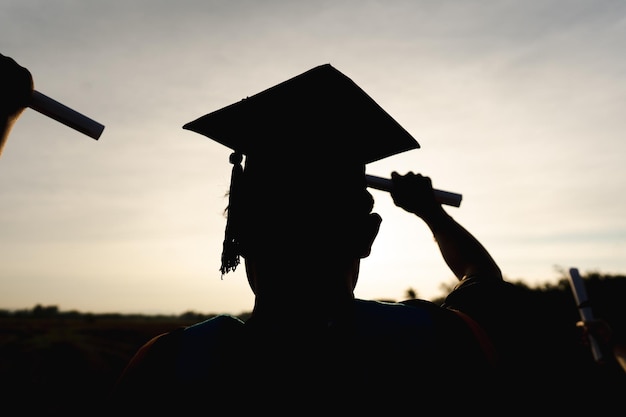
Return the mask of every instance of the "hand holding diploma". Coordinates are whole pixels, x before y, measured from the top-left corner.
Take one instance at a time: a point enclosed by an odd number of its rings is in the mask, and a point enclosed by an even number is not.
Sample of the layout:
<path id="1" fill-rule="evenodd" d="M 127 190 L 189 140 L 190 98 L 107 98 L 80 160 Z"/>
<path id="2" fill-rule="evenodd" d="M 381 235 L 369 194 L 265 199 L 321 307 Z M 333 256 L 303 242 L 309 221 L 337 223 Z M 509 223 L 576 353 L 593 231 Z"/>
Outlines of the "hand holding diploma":
<path id="1" fill-rule="evenodd" d="M 455 207 L 459 207 L 462 199 L 462 195 L 457 193 L 435 189 L 433 189 L 434 194 L 437 201 L 441 204 L 450 205 Z M 368 187 L 384 191 L 391 192 L 393 184 L 391 179 L 384 178 L 366 174 L 366 181 Z"/>
<path id="2" fill-rule="evenodd" d="M 594 321 L 592 310 L 590 306 L 585 286 L 577 268 L 570 268 L 569 273 L 569 281 L 576 303 L 582 323 L 590 323 Z M 599 343 L 592 334 L 588 334 L 587 336 L 594 359 L 597 363 L 603 361 L 602 352 Z"/>
<path id="3" fill-rule="evenodd" d="M 0 89 L 3 93 L 0 97 L 0 154 L 1 154 L 13 126 L 27 106 L 58 121 L 94 139 L 98 139 L 105 127 L 101 124 L 62 104 L 35 90 L 32 75 L 28 69 L 19 65 L 16 61 L 9 57 L 0 54 Z"/>
<path id="4" fill-rule="evenodd" d="M 33 89 L 33 79 L 31 73 L 25 68 L 16 63 L 13 59 L 0 54 L 0 91 L 2 91 L 2 95 L 0 95 L 0 154 L 1 154 L 10 132 L 13 126 L 28 105 Z"/>

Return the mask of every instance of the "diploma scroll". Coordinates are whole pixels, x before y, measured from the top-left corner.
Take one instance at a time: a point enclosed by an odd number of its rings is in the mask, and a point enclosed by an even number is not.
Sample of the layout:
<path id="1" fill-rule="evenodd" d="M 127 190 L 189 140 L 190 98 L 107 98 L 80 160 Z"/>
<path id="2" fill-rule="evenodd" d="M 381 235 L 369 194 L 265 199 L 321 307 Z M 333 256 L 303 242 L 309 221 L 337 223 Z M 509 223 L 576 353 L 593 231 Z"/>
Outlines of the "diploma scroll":
<path id="1" fill-rule="evenodd" d="M 583 322 L 590 321 L 594 319 L 592 311 L 589 302 L 585 286 L 577 268 L 570 268 L 569 282 L 576 302 L 580 317 Z M 593 356 L 596 362 L 601 362 L 603 358 L 600 347 L 597 341 L 593 336 L 589 334 L 588 338 Z"/>
<path id="2" fill-rule="evenodd" d="M 34 89 L 29 107 L 51 118 L 92 138 L 98 140 L 104 128 L 103 125 L 88 117 L 35 90 Z"/>

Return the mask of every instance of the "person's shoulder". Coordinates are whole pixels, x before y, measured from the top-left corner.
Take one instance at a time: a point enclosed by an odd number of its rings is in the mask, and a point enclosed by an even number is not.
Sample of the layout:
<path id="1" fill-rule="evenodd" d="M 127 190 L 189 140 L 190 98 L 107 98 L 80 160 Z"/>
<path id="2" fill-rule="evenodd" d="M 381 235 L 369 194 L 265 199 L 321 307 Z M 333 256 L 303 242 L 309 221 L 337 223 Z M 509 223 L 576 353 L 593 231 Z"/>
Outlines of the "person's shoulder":
<path id="1" fill-rule="evenodd" d="M 243 336 L 244 322 L 239 318 L 229 315 L 218 315 L 185 328 L 181 333 L 177 355 L 176 370 L 178 378 L 184 381 L 191 381 L 204 378 L 217 368 L 223 365 L 238 347 Z"/>
<path id="2" fill-rule="evenodd" d="M 203 321 L 187 326 L 182 326 L 171 331 L 160 334 L 154 337 L 147 342 L 139 349 L 138 354 L 144 356 L 149 354 L 154 355 L 158 352 L 168 352 L 169 355 L 173 354 L 184 345 L 208 343 L 218 338 L 227 338 L 237 332 L 243 323 L 239 318 L 229 315 L 217 315 Z"/>
<path id="3" fill-rule="evenodd" d="M 221 351 L 227 350 L 227 346 L 234 345 L 241 332 L 243 321 L 234 316 L 226 315 L 218 315 L 189 326 L 180 327 L 168 332 L 157 335 L 144 344 L 135 355 L 131 362 L 131 367 L 135 368 L 139 367 L 158 368 L 168 367 L 172 369 L 170 373 L 180 374 L 184 377 L 196 368 L 199 360 L 205 362 L 218 360 Z"/>
<path id="4" fill-rule="evenodd" d="M 356 300 L 355 302 L 357 317 L 362 321 L 367 322 L 369 327 L 373 324 L 378 324 L 386 328 L 393 329 L 400 327 L 431 327 L 434 325 L 440 325 L 444 322 L 451 319 L 457 321 L 459 318 L 457 312 L 454 310 L 425 299 L 414 298 L 395 302 L 390 302 L 371 300 Z"/>
<path id="5" fill-rule="evenodd" d="M 181 343 L 183 349 L 189 350 L 206 351 L 219 346 L 233 343 L 232 339 L 240 338 L 243 331 L 244 322 L 240 319 L 234 316 L 225 314 L 215 316 L 203 321 L 187 327 L 183 330 Z"/>
<path id="6" fill-rule="evenodd" d="M 356 300 L 355 301 L 356 332 L 366 339 L 376 339 L 395 340 L 401 343 L 414 343 L 422 347 L 426 341 L 431 342 L 435 331 L 436 316 L 441 308 L 432 303 L 424 301 L 421 306 L 407 304 L 400 302 L 390 302 L 371 300 Z"/>
<path id="7" fill-rule="evenodd" d="M 210 318 L 201 322 L 189 326 L 184 329 L 184 335 L 185 339 L 193 340 L 194 339 L 206 339 L 216 337 L 214 336 L 226 337 L 239 331 L 244 323 L 240 318 L 231 315 L 221 314 Z"/>
<path id="8" fill-rule="evenodd" d="M 511 319 L 520 312 L 528 301 L 528 292 L 523 288 L 510 282 L 500 279 L 490 279 L 478 275 L 465 276 L 446 297 L 443 306 L 452 309 L 462 311 L 480 322 L 491 316 L 492 320 L 506 316 Z"/>
<path id="9" fill-rule="evenodd" d="M 408 375 L 418 375 L 424 381 L 430 381 L 434 386 L 447 381 L 474 375 L 493 375 L 495 361 L 493 349 L 487 336 L 472 319 L 463 314 L 427 300 L 415 298 L 392 303 L 373 301 L 357 301 L 357 307 L 361 313 L 358 320 L 359 335 L 369 348 L 364 350 L 370 363 L 374 366 L 382 361 L 387 369 L 390 364 L 401 366 L 402 373 Z M 368 346 L 374 346 L 377 354 L 371 355 L 372 349 Z M 427 385 L 429 394 L 437 393 Z"/>
<path id="10" fill-rule="evenodd" d="M 143 345 L 131 360 L 115 385 L 111 397 L 111 405 L 140 410 L 145 414 L 145 410 L 152 409 L 162 412 L 166 410 L 183 411 L 188 406 L 184 399 L 189 397 L 194 387 L 199 387 L 194 393 L 209 391 L 224 381 L 226 373 L 224 369 L 231 365 L 234 358 L 229 349 L 238 343 L 240 330 L 243 326 L 243 321 L 233 316 L 219 315 L 193 325 L 177 328 L 171 331 L 157 335 Z"/>
<path id="11" fill-rule="evenodd" d="M 378 321 L 385 322 L 390 321 L 401 322 L 410 322 L 427 320 L 431 311 L 440 308 L 435 304 L 425 300 L 414 300 L 410 303 L 402 302 L 393 302 L 373 300 L 367 300 L 355 299 L 355 311 L 359 317 L 376 322 Z"/>

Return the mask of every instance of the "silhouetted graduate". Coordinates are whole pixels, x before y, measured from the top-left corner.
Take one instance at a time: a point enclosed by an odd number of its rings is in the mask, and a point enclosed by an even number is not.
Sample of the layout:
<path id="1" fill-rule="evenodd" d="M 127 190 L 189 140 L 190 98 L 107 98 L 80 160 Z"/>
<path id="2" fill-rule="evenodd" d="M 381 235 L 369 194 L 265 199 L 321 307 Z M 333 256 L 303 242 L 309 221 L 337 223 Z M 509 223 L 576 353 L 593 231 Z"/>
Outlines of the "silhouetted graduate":
<path id="1" fill-rule="evenodd" d="M 233 166 L 221 268 L 222 275 L 235 269 L 243 257 L 249 284 L 256 297 L 251 317 L 245 322 L 226 314 L 189 327 L 158 336 L 141 348 L 121 379 L 114 397 L 142 410 L 201 402 L 213 408 L 221 405 L 236 413 L 248 407 L 254 412 L 326 412 L 330 410 L 374 411 L 383 408 L 409 411 L 414 403 L 426 406 L 477 408 L 468 398 L 494 390 L 498 374 L 499 344 L 491 339 L 502 322 L 503 311 L 493 311 L 494 301 L 507 294 L 508 284 L 504 282 L 498 266 L 480 243 L 450 216 L 435 198 L 430 178 L 410 172 L 403 176 L 392 172 L 392 197 L 397 206 L 420 217 L 432 232 L 448 265 L 461 282 L 442 307 L 421 299 L 395 304 L 354 298 L 361 260 L 369 255 L 382 220 L 373 210 L 374 199 L 367 189 L 365 170 L 367 163 L 419 147 L 418 142 L 354 82 L 329 64 L 321 65 L 266 90 L 194 120 L 184 126 L 232 149 Z M 453 405 L 445 401 L 451 396 L 457 400 Z M 392 280 L 393 276 L 381 276 L 380 280 Z M 481 411 L 490 405 L 480 402 Z"/>

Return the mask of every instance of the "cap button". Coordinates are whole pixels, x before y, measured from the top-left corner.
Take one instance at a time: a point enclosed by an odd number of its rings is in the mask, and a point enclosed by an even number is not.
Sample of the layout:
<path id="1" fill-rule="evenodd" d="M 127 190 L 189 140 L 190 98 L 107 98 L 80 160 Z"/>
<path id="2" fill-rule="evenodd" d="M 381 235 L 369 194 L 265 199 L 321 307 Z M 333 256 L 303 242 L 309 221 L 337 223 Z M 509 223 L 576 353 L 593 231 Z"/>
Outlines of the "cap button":
<path id="1" fill-rule="evenodd" d="M 243 157 L 241 153 L 236 151 L 232 153 L 231 154 L 229 158 L 230 163 L 234 165 L 237 164 L 241 164 Z"/>

